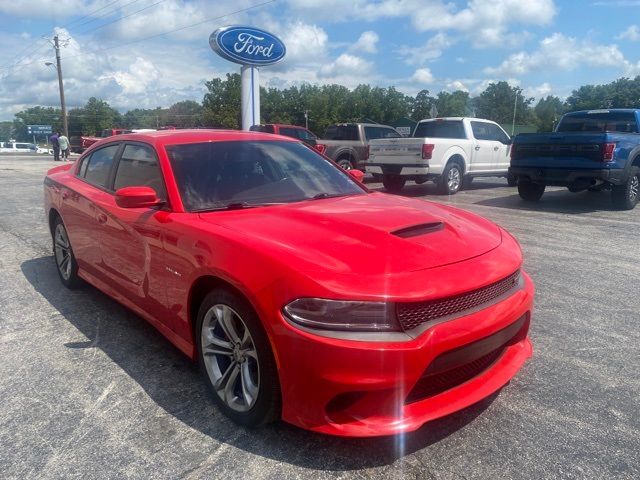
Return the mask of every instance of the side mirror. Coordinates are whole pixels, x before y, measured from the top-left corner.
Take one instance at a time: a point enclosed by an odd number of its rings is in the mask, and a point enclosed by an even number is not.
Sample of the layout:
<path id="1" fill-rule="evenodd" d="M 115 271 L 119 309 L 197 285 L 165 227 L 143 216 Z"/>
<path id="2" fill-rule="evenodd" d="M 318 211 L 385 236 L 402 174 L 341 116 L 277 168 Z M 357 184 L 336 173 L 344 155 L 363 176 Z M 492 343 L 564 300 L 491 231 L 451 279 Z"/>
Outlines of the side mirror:
<path id="1" fill-rule="evenodd" d="M 363 182 L 365 174 L 360 170 L 355 169 L 352 169 L 348 170 L 349 175 L 351 176 L 357 181 L 361 183 Z"/>
<path id="2" fill-rule="evenodd" d="M 115 192 L 115 200 L 117 205 L 122 208 L 148 208 L 159 205 L 162 203 L 154 189 L 147 186 L 132 186 L 119 189 Z"/>

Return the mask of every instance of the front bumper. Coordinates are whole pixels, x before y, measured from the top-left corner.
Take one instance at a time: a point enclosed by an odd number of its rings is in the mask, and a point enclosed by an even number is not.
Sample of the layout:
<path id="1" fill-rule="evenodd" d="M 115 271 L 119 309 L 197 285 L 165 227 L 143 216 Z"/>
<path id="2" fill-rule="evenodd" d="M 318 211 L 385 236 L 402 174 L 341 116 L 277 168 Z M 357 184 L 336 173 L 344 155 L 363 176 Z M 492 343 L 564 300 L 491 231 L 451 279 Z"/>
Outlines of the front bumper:
<path id="1" fill-rule="evenodd" d="M 527 179 L 531 182 L 541 184 L 553 186 L 569 186 L 579 184 L 589 184 L 593 181 L 599 180 L 617 185 L 625 183 L 627 179 L 627 175 L 624 169 L 581 169 L 522 167 L 510 167 L 509 173 L 518 177 Z"/>
<path id="2" fill-rule="evenodd" d="M 534 286 L 524 271 L 524 286 L 507 298 L 484 309 L 435 325 L 411 341 L 367 342 L 323 337 L 299 330 L 282 319 L 283 328 L 276 341 L 277 361 L 279 365 L 283 402 L 283 420 L 304 428 L 333 435 L 362 437 L 390 435 L 416 430 L 425 423 L 467 407 L 490 395 L 507 384 L 533 352 L 527 335 L 533 302 Z M 431 367 L 464 348 L 469 352 L 488 338 L 506 331 L 518 321 L 522 321 L 522 328 L 478 374 L 441 392 L 421 397 L 416 392 L 417 385 L 424 380 Z"/>

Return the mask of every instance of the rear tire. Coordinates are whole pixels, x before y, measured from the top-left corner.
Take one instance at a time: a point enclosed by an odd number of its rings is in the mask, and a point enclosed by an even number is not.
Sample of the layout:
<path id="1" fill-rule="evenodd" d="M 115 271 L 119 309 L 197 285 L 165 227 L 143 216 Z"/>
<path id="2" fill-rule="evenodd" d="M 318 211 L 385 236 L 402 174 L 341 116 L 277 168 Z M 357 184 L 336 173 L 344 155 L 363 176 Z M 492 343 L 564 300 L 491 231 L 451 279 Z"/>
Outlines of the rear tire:
<path id="1" fill-rule="evenodd" d="M 270 344 L 259 318 L 249 303 L 239 295 L 230 291 L 222 289 L 213 291 L 206 296 L 199 308 L 196 327 L 196 344 L 201 373 L 214 401 L 225 415 L 238 424 L 250 427 L 260 426 L 279 419 L 281 414 L 281 398 L 278 374 Z"/>
<path id="2" fill-rule="evenodd" d="M 507 178 L 507 182 L 509 187 L 514 187 L 518 185 L 518 180 L 517 176 L 510 173 L 509 173 L 506 178 Z"/>
<path id="3" fill-rule="evenodd" d="M 640 173 L 638 168 L 634 167 L 626 183 L 622 185 L 612 185 L 612 200 L 615 208 L 621 210 L 630 210 L 634 208 L 639 201 L 640 191 Z"/>
<path id="4" fill-rule="evenodd" d="M 60 279 L 64 286 L 69 289 L 75 289 L 82 285 L 82 281 L 78 274 L 78 265 L 76 261 L 66 228 L 60 216 L 57 216 L 53 222 L 52 231 L 53 251 L 56 268 Z"/>
<path id="5" fill-rule="evenodd" d="M 383 175 L 382 182 L 384 187 L 388 192 L 395 193 L 400 192 L 406 184 L 406 179 L 402 177 L 398 176 L 390 175 Z"/>
<path id="6" fill-rule="evenodd" d="M 355 168 L 355 166 L 351 159 L 349 158 L 343 157 L 345 158 L 338 159 L 336 163 L 343 169 L 346 170 L 350 170 Z"/>
<path id="7" fill-rule="evenodd" d="M 518 183 L 518 192 L 521 198 L 526 201 L 533 202 L 539 201 L 543 195 L 545 189 L 545 185 L 528 182 L 524 183 Z"/>
<path id="8" fill-rule="evenodd" d="M 463 178 L 463 169 L 457 161 L 450 161 L 445 168 L 439 180 L 438 188 L 440 193 L 446 195 L 452 195 L 458 192 L 462 186 Z"/>

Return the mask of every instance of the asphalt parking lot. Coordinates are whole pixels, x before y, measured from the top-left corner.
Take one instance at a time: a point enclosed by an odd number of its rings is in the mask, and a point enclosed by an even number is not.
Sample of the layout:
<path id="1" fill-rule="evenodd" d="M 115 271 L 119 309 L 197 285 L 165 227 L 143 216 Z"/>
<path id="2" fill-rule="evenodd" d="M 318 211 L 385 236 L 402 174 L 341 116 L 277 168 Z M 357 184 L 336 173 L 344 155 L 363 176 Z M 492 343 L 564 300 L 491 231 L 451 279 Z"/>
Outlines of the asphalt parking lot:
<path id="1" fill-rule="evenodd" d="M 640 478 L 640 207 L 630 212 L 612 211 L 608 193 L 571 194 L 562 189 L 550 189 L 538 205 L 525 205 L 503 179 L 476 180 L 471 188 L 452 197 L 436 196 L 434 185 L 408 186 L 402 194 L 452 204 L 486 216 L 510 230 L 522 244 L 526 268 L 537 285 L 536 307 L 531 333 L 535 354 L 512 382 L 496 395 L 461 412 L 429 424 L 411 435 L 378 439 L 341 439 L 314 434 L 280 423 L 258 430 L 239 429 L 213 407 L 194 367 L 173 346 L 144 321 L 90 286 L 71 292 L 61 286 L 56 273 L 42 205 L 42 180 L 47 169 L 55 165 L 50 157 L 0 155 L 0 471 L 3 478 L 283 478 L 444 479 Z"/>

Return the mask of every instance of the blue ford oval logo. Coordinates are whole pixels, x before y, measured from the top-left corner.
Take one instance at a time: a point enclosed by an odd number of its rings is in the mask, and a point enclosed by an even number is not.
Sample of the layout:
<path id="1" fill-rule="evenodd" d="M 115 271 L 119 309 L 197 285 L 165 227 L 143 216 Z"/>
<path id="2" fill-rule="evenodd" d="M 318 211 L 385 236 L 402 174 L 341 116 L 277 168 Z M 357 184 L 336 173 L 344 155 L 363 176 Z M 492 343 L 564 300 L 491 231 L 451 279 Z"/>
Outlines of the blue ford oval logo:
<path id="1" fill-rule="evenodd" d="M 230 61 L 241 64 L 258 66 L 274 64 L 283 59 L 286 53 L 286 48 L 283 42 L 273 34 L 257 28 L 245 26 L 230 26 L 217 29 L 210 36 L 209 42 L 212 49 L 222 57 Z"/>

